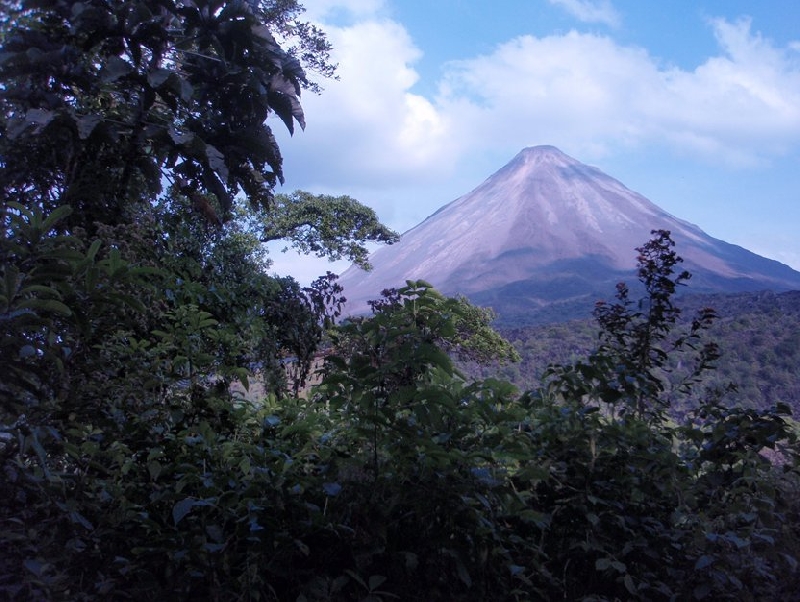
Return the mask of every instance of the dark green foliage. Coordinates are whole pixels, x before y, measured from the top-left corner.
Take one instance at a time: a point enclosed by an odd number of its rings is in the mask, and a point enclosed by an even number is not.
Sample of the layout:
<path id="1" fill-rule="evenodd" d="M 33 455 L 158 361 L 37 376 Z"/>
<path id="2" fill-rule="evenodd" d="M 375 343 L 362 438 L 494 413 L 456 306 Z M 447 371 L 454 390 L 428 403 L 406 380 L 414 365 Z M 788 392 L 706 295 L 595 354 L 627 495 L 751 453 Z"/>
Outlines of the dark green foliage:
<path id="1" fill-rule="evenodd" d="M 291 239 L 293 247 L 303 253 L 313 253 L 320 257 L 328 256 L 331 261 L 346 258 L 364 268 L 369 268 L 368 251 L 362 244 L 357 244 L 351 241 L 373 241 L 391 244 L 398 239 L 398 235 L 381 224 L 373 210 L 359 203 L 348 196 L 313 195 L 302 191 L 296 191 L 290 195 L 277 195 L 275 212 L 266 217 L 261 240 L 265 242 L 273 240 Z"/>
<path id="2" fill-rule="evenodd" d="M 42 408 L 43 399 L 60 400 L 66 395 L 72 367 L 91 354 L 91 338 L 94 330 L 107 324 L 109 314 L 128 311 L 141 312 L 144 306 L 133 290 L 144 286 L 154 272 L 147 268 L 130 266 L 116 249 L 103 249 L 100 241 L 87 242 L 74 235 L 53 236 L 52 232 L 72 211 L 66 206 L 45 217 L 38 209 L 28 210 L 14 203 L 8 203 L 4 223 L 6 236 L 0 241 L 2 286 L 0 293 L 0 326 L 3 340 L 0 358 L 4 367 L 4 377 L 0 389 L 0 404 L 5 418 L 33 411 L 51 412 L 52 408 Z"/>
<path id="3" fill-rule="evenodd" d="M 715 370 L 704 375 L 703 384 L 710 390 L 723 391 L 729 404 L 748 408 L 767 409 L 777 401 L 787 402 L 796 416 L 800 409 L 800 364 L 796 357 L 800 346 L 793 345 L 794 339 L 800 335 L 800 294 L 796 292 L 780 293 L 761 292 L 730 295 L 685 295 L 677 300 L 682 312 L 677 321 L 676 330 L 691 331 L 691 318 L 707 307 L 713 307 L 718 317 L 707 331 L 707 338 L 718 346 L 720 357 L 714 362 Z M 519 363 L 506 366 L 481 366 L 469 364 L 461 366 L 472 377 L 502 376 L 522 389 L 534 388 L 550 363 L 570 363 L 592 352 L 598 340 L 594 320 L 583 320 L 515 329 L 498 328 L 499 332 L 514 344 L 522 359 Z M 687 348 L 683 353 L 670 353 L 662 375 L 668 384 L 672 412 L 683 413 L 697 405 L 699 398 L 681 393 L 680 384 L 687 375 L 685 369 L 690 358 Z"/>
<path id="4" fill-rule="evenodd" d="M 192 303 L 167 309 L 153 338 L 104 348 L 122 366 L 125 354 L 151 361 L 137 377 L 111 378 L 103 389 L 110 406 L 91 415 L 67 415 L 59 425 L 18 420 L 4 429 L 16 437 L 3 446 L 6 499 L 1 516 L 4 547 L 14 550 L 0 564 L 0 586 L 10 598 L 107 599 L 131 594 L 174 599 L 362 600 L 613 599 L 786 599 L 798 586 L 796 563 L 797 488 L 795 435 L 782 406 L 764 411 L 730 409 L 711 401 L 679 425 L 658 414 L 612 416 L 591 402 L 591 393 L 606 390 L 606 364 L 597 357 L 555 369 L 545 387 L 520 397 L 512 386 L 495 380 L 472 383 L 462 380 L 445 350 L 474 331 L 458 328 L 472 311 L 464 301 L 444 298 L 423 283 L 413 283 L 378 302 L 372 317 L 341 326 L 323 380 L 308 400 L 266 398 L 257 408 L 236 400 L 205 376 L 224 372 L 222 360 L 207 345 L 222 324 Z M 142 385 L 158 365 L 162 374 L 151 394 Z"/>
<path id="5" fill-rule="evenodd" d="M 474 306 L 464 297 L 444 298 L 425 281 L 407 281 L 406 287 L 399 289 L 386 289 L 380 294 L 382 298 L 368 302 L 376 315 L 372 322 L 390 317 L 401 321 L 392 327 L 400 332 L 409 327 L 419 327 L 431 318 L 430 313 L 434 311 L 435 319 L 442 320 L 447 326 L 446 330 L 430 335 L 429 342 L 441 347 L 452 357 L 458 360 L 472 362 L 481 365 L 497 362 L 502 363 L 519 361 L 519 356 L 510 344 L 490 326 L 496 315 L 491 309 Z M 413 297 L 416 293 L 424 300 L 436 300 L 435 310 L 425 310 L 424 305 L 419 309 Z M 357 318 L 353 321 L 357 323 L 361 320 Z"/>
<path id="6" fill-rule="evenodd" d="M 325 38 L 310 25 L 295 22 L 300 9 L 295 2 L 166 2 L 143 0 L 116 2 L 55 0 L 47 2 L 21 2 L 18 16 L 3 35 L 0 75 L 4 84 L 0 100 L 4 117 L 0 149 L 4 161 L 0 185 L 7 199 L 27 205 L 36 201 L 49 211 L 60 205 L 71 205 L 75 211 L 71 224 L 90 225 L 94 219 L 108 224 L 123 220 L 129 207 L 155 198 L 165 177 L 191 195 L 207 191 L 215 196 L 224 221 L 230 216 L 235 193 L 243 191 L 253 207 L 269 207 L 275 183 L 284 181 L 281 155 L 266 118 L 274 112 L 292 132 L 295 122 L 305 124 L 299 101 L 301 86 L 309 85 L 297 54 L 309 64 L 329 75 Z M 274 33 L 299 40 L 300 52 L 286 52 L 277 44 Z"/>
<path id="7" fill-rule="evenodd" d="M 712 324 L 717 315 L 713 309 L 703 308 L 692 321 L 688 331 L 672 335 L 681 311 L 673 300 L 676 290 L 691 277 L 685 270 L 675 276 L 675 266 L 683 261 L 673 250 L 674 244 L 668 231 L 652 231 L 654 238 L 642 247 L 638 247 L 638 278 L 645 292 L 644 297 L 637 303 L 630 299 L 628 286 L 621 282 L 617 287 L 617 303 L 598 302 L 594 313 L 600 329 L 600 343 L 591 360 L 594 366 L 606 371 L 601 377 L 600 401 L 613 406 L 622 405 L 620 412 L 633 411 L 640 418 L 656 415 L 669 407 L 670 399 L 665 394 L 669 381 L 664 375 L 670 357 L 687 349 L 694 352 L 693 356 L 684 354 L 680 357 L 690 367 L 678 386 L 688 390 L 706 370 L 712 369 L 719 354 L 716 343 L 702 342 L 702 335 Z"/>
<path id="8" fill-rule="evenodd" d="M 546 380 L 525 394 L 498 378 L 470 382 L 455 366 L 454 359 L 479 363 L 517 359 L 513 346 L 490 328 L 492 313 L 441 295 L 424 282 L 410 282 L 374 303 L 374 315 L 336 326 L 342 293 L 330 273 L 305 289 L 290 278 L 270 277 L 256 232 L 288 238 L 306 251 L 362 257 L 363 241 L 393 237 L 354 201 L 297 195 L 294 201 L 257 214 L 233 205 L 230 196 L 240 187 L 262 212 L 281 164 L 262 120 L 273 110 L 289 125 L 302 118 L 296 96 L 303 81 L 295 59 L 325 70 L 324 41 L 312 27 L 295 24 L 295 2 L 70 2 L 55 0 L 20 3 L 16 21 L 1 24 L 3 237 L 0 241 L 0 597 L 12 600 L 533 600 L 784 600 L 800 591 L 797 566 L 800 505 L 796 430 L 783 403 L 760 409 L 729 407 L 699 388 L 716 349 L 706 341 L 713 312 L 681 325 L 671 297 L 682 280 L 667 232 L 643 246 L 640 262 L 646 297 L 638 305 L 621 286 L 617 304 L 598 308 L 601 335 L 594 353 L 551 367 Z M 303 400 L 289 394 L 282 361 L 292 356 L 300 367 L 299 386 L 327 332 L 331 339 L 320 381 Z M 252 404 L 231 391 L 233 380 L 247 386 L 254 368 L 266 376 L 267 392 Z M 300 32 L 294 51 L 280 50 L 265 26 L 279 33 Z M 675 389 L 695 402 L 685 414 L 667 415 Z M 777 348 L 782 357 L 793 355 L 793 334 L 786 331 Z M 159 192 L 161 173 L 176 177 L 166 195 Z M 677 357 L 685 370 L 676 382 L 668 372 Z M 330 205 L 340 224 L 317 212 Z M 263 141 L 242 136 L 250 126 Z"/>

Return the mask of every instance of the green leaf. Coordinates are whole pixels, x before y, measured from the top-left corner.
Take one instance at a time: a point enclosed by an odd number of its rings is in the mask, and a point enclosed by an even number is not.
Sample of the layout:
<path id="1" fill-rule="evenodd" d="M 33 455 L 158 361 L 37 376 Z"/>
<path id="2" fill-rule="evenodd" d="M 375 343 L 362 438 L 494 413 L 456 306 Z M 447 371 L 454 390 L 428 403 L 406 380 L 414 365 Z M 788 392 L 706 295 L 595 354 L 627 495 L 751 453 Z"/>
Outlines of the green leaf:
<path id="1" fill-rule="evenodd" d="M 42 109 L 30 109 L 26 112 L 25 119 L 26 121 L 35 125 L 41 128 L 49 124 L 53 120 L 56 115 L 54 111 Z"/>
<path id="2" fill-rule="evenodd" d="M 38 559 L 27 559 L 23 561 L 23 565 L 29 572 L 38 577 L 41 577 L 44 571 L 50 565 Z"/>
<path id="3" fill-rule="evenodd" d="M 799 564 L 796 558 L 795 558 L 789 554 L 780 551 L 779 555 L 784 558 L 784 560 L 788 563 L 791 570 L 793 571 L 797 570 Z"/>
<path id="4" fill-rule="evenodd" d="M 23 309 L 31 309 L 36 311 L 51 312 L 66 316 L 72 315 L 72 311 L 63 302 L 53 299 L 27 299 L 22 301 L 18 304 L 18 308 Z"/>
<path id="5" fill-rule="evenodd" d="M 218 321 L 212 318 L 202 318 L 198 325 L 198 329 L 203 329 L 218 325 Z"/>
<path id="6" fill-rule="evenodd" d="M 173 72 L 167 69 L 157 68 L 147 73 L 147 77 L 148 83 L 154 88 L 158 88 L 164 84 Z"/>
<path id="7" fill-rule="evenodd" d="M 153 460 L 148 463 L 148 471 L 150 475 L 151 480 L 157 480 L 162 470 L 162 465 L 157 460 Z"/>
<path id="8" fill-rule="evenodd" d="M 58 298 L 63 298 L 59 291 L 50 286 L 40 285 L 32 284 L 34 285 L 27 286 L 19 292 L 20 295 L 25 296 L 35 294 L 45 295 Z"/>
<path id="9" fill-rule="evenodd" d="M 205 145 L 205 153 L 210 167 L 219 174 L 223 181 L 228 179 L 229 175 L 227 167 L 225 163 L 224 156 L 217 148 L 210 144 Z"/>
<path id="10" fill-rule="evenodd" d="M 323 484 L 323 489 L 324 493 L 328 496 L 333 497 L 337 496 L 342 490 L 342 486 L 337 482 L 329 482 Z"/>
<path id="11" fill-rule="evenodd" d="M 346 573 L 351 577 L 365 589 L 369 590 L 367 584 L 358 574 L 351 570 L 347 569 L 345 569 L 345 573 Z"/>
<path id="12" fill-rule="evenodd" d="M 92 242 L 86 254 L 86 261 L 90 262 L 90 263 L 94 261 L 97 254 L 99 250 L 102 245 L 102 240 L 96 240 Z"/>
<path id="13" fill-rule="evenodd" d="M 295 84 L 286 78 L 282 72 L 276 72 L 271 78 L 269 82 L 269 101 L 274 111 L 281 119 L 291 134 L 294 134 L 294 118 L 298 121 L 302 129 L 305 129 L 305 125 L 304 114 L 298 98 L 296 94 L 296 89 Z"/>
<path id="14" fill-rule="evenodd" d="M 4 278 L 2 282 L 4 286 L 3 294 L 5 298 L 5 302 L 8 303 L 12 297 L 16 294 L 19 284 L 20 286 L 19 270 L 16 266 L 8 264 L 5 268 Z"/>
<path id="15" fill-rule="evenodd" d="M 463 563 L 459 558 L 456 558 L 456 565 L 457 571 L 459 578 L 468 588 L 472 586 L 472 580 L 470 575 Z"/>
<path id="16" fill-rule="evenodd" d="M 714 557 L 709 555 L 701 555 L 697 560 L 694 567 L 695 570 L 701 570 L 711 565 L 714 561 Z"/>
<path id="17" fill-rule="evenodd" d="M 626 565 L 620 561 L 610 558 L 601 558 L 596 560 L 595 565 L 596 570 L 605 571 L 611 568 L 615 570 L 620 573 L 626 573 Z"/>
<path id="18" fill-rule="evenodd" d="M 192 97 L 194 93 L 194 88 L 188 80 L 176 74 L 179 83 L 180 93 L 180 97 L 182 101 L 187 102 L 191 101 Z"/>
<path id="19" fill-rule="evenodd" d="M 71 521 L 76 524 L 79 524 L 88 530 L 93 530 L 94 528 L 92 524 L 80 513 L 76 511 L 70 511 L 69 516 Z"/>
<path id="20" fill-rule="evenodd" d="M 190 145 L 194 140 L 196 134 L 189 132 L 181 132 L 176 129 L 171 125 L 167 129 L 169 135 L 173 142 L 177 145 Z"/>
<path id="21" fill-rule="evenodd" d="M 87 139 L 98 124 L 102 121 L 102 116 L 95 114 L 90 114 L 79 118 L 76 122 L 79 138 L 83 140 Z"/>
<path id="22" fill-rule="evenodd" d="M 224 542 L 225 538 L 225 534 L 222 528 L 218 525 L 208 525 L 205 529 L 207 534 L 214 542 L 219 543 Z"/>
<path id="23" fill-rule="evenodd" d="M 62 205 L 52 211 L 42 223 L 41 227 L 44 232 L 48 232 L 59 222 L 72 214 L 73 210 L 71 206 L 67 205 Z"/>
<path id="24" fill-rule="evenodd" d="M 706 582 L 701 584 L 694 588 L 693 593 L 694 598 L 698 600 L 704 599 L 711 593 L 712 589 L 712 585 Z"/>
<path id="25" fill-rule="evenodd" d="M 101 82 L 106 83 L 111 83 L 132 72 L 134 68 L 119 56 L 111 56 L 106 62 L 101 71 L 100 76 Z"/>
<path id="26" fill-rule="evenodd" d="M 174 524 L 177 526 L 180 521 L 190 512 L 193 507 L 198 504 L 198 500 L 190 497 L 176 503 L 173 507 L 172 513 Z"/>
<path id="27" fill-rule="evenodd" d="M 627 590 L 630 594 L 634 595 L 638 595 L 638 590 L 631 575 L 627 573 L 624 577 L 624 583 Z"/>
<path id="28" fill-rule="evenodd" d="M 19 355 L 20 359 L 23 359 L 34 356 L 36 355 L 37 351 L 35 347 L 31 345 L 25 345 L 19 350 Z"/>

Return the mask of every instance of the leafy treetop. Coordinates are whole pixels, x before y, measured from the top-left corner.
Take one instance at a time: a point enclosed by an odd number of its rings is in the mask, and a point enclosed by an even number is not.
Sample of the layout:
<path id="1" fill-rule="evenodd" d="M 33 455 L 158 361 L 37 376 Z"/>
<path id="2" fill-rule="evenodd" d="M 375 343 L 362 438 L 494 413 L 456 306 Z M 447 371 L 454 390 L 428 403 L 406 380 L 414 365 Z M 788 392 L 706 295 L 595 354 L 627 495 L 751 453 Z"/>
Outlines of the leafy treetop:
<path id="1" fill-rule="evenodd" d="M 315 195 L 302 191 L 296 191 L 290 195 L 277 195 L 274 211 L 266 216 L 261 242 L 286 239 L 293 241 L 291 246 L 304 253 L 314 253 L 320 257 L 328 256 L 331 261 L 339 260 L 345 257 L 363 268 L 369 268 L 368 251 L 363 245 L 363 240 L 392 244 L 398 240 L 398 234 L 381 224 L 373 210 L 348 196 Z"/>
<path id="2" fill-rule="evenodd" d="M 132 0 L 110 3 L 100 0 L 29 0 L 20 2 L 3 31 L 0 63 L 2 124 L 0 185 L 6 199 L 50 209 L 65 204 L 73 206 L 72 226 L 80 219 L 116 223 L 123 221 L 129 206 L 158 196 L 164 177 L 187 193 L 208 192 L 216 197 L 223 221 L 229 217 L 235 193 L 243 191 L 253 207 L 269 207 L 274 185 L 284 180 L 281 153 L 266 120 L 274 112 L 292 133 L 295 124 L 306 125 L 299 99 L 302 87 L 315 87 L 307 78 L 302 63 L 327 76 L 334 72 L 328 60 L 329 45 L 319 30 L 297 19 L 302 9 L 295 0 L 230 2 L 215 0 Z M 275 38 L 296 42 L 287 52 Z"/>

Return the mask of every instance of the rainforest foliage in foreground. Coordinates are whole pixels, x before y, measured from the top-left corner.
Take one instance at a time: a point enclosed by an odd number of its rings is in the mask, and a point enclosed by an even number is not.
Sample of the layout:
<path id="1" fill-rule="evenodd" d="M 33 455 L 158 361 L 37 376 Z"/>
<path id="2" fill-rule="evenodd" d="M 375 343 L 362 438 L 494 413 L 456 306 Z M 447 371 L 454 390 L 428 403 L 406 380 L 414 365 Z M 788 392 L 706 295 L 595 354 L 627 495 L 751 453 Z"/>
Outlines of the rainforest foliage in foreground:
<path id="1" fill-rule="evenodd" d="M 641 303 L 624 287 L 596 312 L 598 343 L 591 354 L 551 367 L 539 385 L 524 393 L 499 378 L 465 379 L 452 360 L 514 359 L 514 348 L 489 328 L 491 314 L 415 281 L 375 302 L 372 316 L 335 325 L 342 293 L 331 274 L 304 289 L 292 279 L 268 276 L 260 240 L 280 238 L 308 251 L 362 260 L 364 240 L 393 240 L 371 212 L 351 200 L 295 195 L 274 199 L 271 186 L 283 176 L 280 154 L 263 119 L 273 111 L 289 126 L 304 119 L 297 97 L 306 80 L 301 65 L 326 71 L 323 35 L 299 20 L 295 2 L 36 1 L 16 3 L 14 19 L 1 24 L 3 237 L 0 241 L 0 480 L 0 591 L 5 599 L 101 600 L 152 599 L 189 600 L 738 600 L 787 599 L 800 590 L 796 434 L 784 404 L 754 410 L 731 407 L 702 385 L 718 354 L 708 335 L 715 312 L 703 309 L 683 326 L 672 298 L 684 278 L 668 232 L 657 232 L 640 250 L 640 277 L 648 293 Z M 295 396 L 280 360 L 297 356 L 301 376 L 325 336 L 331 342 L 321 381 L 305 399 Z M 268 395 L 252 403 L 230 392 L 234 380 L 246 385 L 255 365 L 267 374 Z M 676 420 L 670 413 L 674 389 L 697 400 L 696 408 Z M 663 378 L 675 353 L 683 357 L 678 381 Z M 286 52 L 275 38 L 297 42 Z"/>

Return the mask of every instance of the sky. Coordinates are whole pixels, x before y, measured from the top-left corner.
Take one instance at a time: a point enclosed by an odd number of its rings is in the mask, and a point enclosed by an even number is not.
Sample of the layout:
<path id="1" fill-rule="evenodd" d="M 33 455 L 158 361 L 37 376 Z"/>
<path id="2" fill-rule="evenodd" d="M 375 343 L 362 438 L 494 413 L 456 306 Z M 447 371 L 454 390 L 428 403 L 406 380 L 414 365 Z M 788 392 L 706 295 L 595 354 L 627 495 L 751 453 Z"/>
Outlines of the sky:
<path id="1" fill-rule="evenodd" d="M 305 0 L 305 18 L 323 28 L 333 46 L 332 60 L 339 64 L 337 81 L 310 76 L 325 89 L 319 96 L 306 91 L 301 99 L 308 125 L 290 137 L 277 118 L 271 124 L 283 154 L 286 183 L 278 192 L 300 190 L 335 195 L 348 195 L 373 208 L 383 223 L 401 233 L 475 187 L 511 160 L 523 147 L 551 144 L 581 162 L 597 167 L 675 216 L 696 224 L 710 235 L 800 269 L 800 2 L 796 0 L 333 0 Z M 272 245 L 273 270 L 306 283 L 327 270 L 341 273 L 349 264 L 312 260 Z"/>

